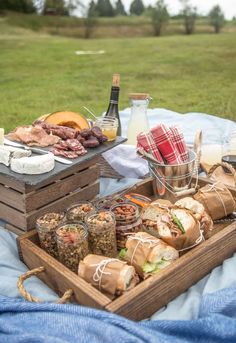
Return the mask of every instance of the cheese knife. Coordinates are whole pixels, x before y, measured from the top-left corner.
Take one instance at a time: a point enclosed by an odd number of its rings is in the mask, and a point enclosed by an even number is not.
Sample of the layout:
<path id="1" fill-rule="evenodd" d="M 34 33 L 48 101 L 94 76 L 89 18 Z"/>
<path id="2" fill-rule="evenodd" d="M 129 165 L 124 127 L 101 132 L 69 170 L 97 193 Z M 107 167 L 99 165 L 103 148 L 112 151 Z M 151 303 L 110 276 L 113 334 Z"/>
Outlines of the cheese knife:
<path id="1" fill-rule="evenodd" d="M 42 149 L 31 147 L 25 146 L 22 144 L 8 140 L 9 139 L 4 138 L 4 144 L 10 146 L 15 147 L 22 148 L 26 150 L 30 150 L 34 153 L 39 154 L 46 154 L 49 152 L 47 151 Z M 54 155 L 54 157 L 55 161 L 56 161 L 63 164 L 67 164 L 69 165 L 73 163 L 73 162 L 67 159 L 59 157 Z"/>

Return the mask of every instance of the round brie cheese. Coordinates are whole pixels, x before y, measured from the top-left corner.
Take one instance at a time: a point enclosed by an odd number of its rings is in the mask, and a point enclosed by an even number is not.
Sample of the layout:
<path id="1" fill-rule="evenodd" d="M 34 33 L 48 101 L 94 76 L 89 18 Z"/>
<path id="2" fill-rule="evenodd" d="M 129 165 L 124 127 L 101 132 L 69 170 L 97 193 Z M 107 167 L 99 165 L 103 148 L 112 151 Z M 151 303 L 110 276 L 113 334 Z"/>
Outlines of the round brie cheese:
<path id="1" fill-rule="evenodd" d="M 48 154 L 34 156 L 30 157 L 14 158 L 11 159 L 10 166 L 11 170 L 17 173 L 24 174 L 42 174 L 50 171 L 55 167 L 55 163 L 54 156 L 52 153 L 46 153 Z"/>

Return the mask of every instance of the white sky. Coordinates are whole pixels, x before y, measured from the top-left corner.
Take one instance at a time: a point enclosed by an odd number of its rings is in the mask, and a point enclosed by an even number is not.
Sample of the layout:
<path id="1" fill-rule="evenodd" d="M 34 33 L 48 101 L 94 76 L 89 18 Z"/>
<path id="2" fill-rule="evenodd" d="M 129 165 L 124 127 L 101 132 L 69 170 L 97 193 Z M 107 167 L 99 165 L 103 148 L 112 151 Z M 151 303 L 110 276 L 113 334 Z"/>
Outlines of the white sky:
<path id="1" fill-rule="evenodd" d="M 227 19 L 231 19 L 234 16 L 236 16 L 236 0 L 190 0 L 190 3 L 198 8 L 198 11 L 202 14 L 207 14 L 214 5 L 219 4 L 223 10 L 224 14 Z M 177 0 L 165 0 L 166 4 L 168 5 L 168 9 L 171 14 L 177 14 L 181 8 L 181 3 Z M 146 6 L 150 4 L 152 5 L 156 3 L 156 0 L 143 0 L 143 2 Z M 123 0 L 123 4 L 125 5 L 126 9 L 129 9 L 130 4 L 133 0 Z"/>

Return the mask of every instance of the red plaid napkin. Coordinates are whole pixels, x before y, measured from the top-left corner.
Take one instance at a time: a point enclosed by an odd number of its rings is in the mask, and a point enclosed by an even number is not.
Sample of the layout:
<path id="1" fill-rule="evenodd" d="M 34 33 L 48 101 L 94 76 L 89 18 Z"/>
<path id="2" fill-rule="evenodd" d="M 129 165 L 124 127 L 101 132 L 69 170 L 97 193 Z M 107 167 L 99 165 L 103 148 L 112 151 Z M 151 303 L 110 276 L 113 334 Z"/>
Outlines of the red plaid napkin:
<path id="1" fill-rule="evenodd" d="M 176 126 L 171 126 L 170 129 L 172 133 L 172 140 L 175 144 L 177 148 L 182 161 L 182 162 L 186 162 L 189 160 L 189 156 L 186 144 L 185 145 L 184 137 L 182 133 L 183 132 L 180 132 Z"/>
<path id="2" fill-rule="evenodd" d="M 155 144 L 158 148 L 161 154 L 165 159 L 167 162 L 167 164 L 181 164 L 182 160 L 178 150 L 175 142 L 171 141 L 173 136 L 172 132 L 169 128 L 162 124 L 159 125 L 151 129 L 151 133 Z"/>
<path id="3" fill-rule="evenodd" d="M 142 148 L 147 152 L 150 153 L 155 157 L 158 162 L 163 163 L 164 163 L 164 161 L 155 143 L 151 134 L 152 133 L 145 133 L 141 132 L 137 137 L 137 149 L 138 151 L 141 147 Z"/>

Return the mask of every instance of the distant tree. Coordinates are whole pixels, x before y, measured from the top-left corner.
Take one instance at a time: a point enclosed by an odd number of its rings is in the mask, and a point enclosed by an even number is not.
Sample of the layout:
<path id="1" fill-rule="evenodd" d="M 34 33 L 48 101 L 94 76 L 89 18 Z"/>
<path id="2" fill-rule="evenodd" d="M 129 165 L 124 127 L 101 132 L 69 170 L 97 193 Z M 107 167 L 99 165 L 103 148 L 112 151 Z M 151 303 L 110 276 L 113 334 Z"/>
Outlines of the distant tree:
<path id="1" fill-rule="evenodd" d="M 93 32 L 96 26 L 97 22 L 97 17 L 98 15 L 96 9 L 96 5 L 94 1 L 92 0 L 91 0 L 87 9 L 86 8 L 86 13 L 84 22 L 85 26 L 85 33 L 84 38 L 88 39 L 91 38 Z"/>
<path id="2" fill-rule="evenodd" d="M 180 0 L 181 4 L 182 2 L 183 8 L 182 15 L 183 15 L 185 30 L 186 34 L 191 34 L 194 32 L 195 28 L 195 24 L 197 17 L 197 9 L 190 4 L 189 0 Z"/>
<path id="3" fill-rule="evenodd" d="M 143 0 L 133 0 L 133 1 L 130 6 L 130 14 L 138 15 L 138 16 L 142 14 L 143 14 L 143 13 L 145 9 L 144 5 L 142 1 Z"/>
<path id="4" fill-rule="evenodd" d="M 124 6 L 122 2 L 122 0 L 117 0 L 115 4 L 115 15 L 119 15 L 124 16 L 128 14 L 126 12 Z"/>
<path id="5" fill-rule="evenodd" d="M 96 8 L 96 4 L 94 0 L 91 0 L 88 7 L 87 14 L 87 15 L 92 17 L 93 16 L 97 16 Z"/>
<path id="6" fill-rule="evenodd" d="M 213 7 L 209 14 L 210 22 L 210 24 L 214 27 L 215 33 L 219 33 L 221 29 L 224 25 L 225 20 L 224 15 L 219 5 L 217 5 Z"/>
<path id="7" fill-rule="evenodd" d="M 43 10 L 43 14 L 45 15 L 49 14 L 62 15 L 69 15 L 69 11 L 67 7 L 67 5 L 64 0 L 45 0 Z"/>
<path id="8" fill-rule="evenodd" d="M 34 4 L 33 0 L 0 0 L 0 10 L 6 10 L 19 12 L 26 13 L 32 13 L 36 12 L 36 7 Z"/>
<path id="9" fill-rule="evenodd" d="M 98 1 L 96 5 L 96 9 L 98 16 L 103 17 L 110 17 L 114 16 L 114 9 L 110 1 L 111 0 L 98 0 Z"/>
<path id="10" fill-rule="evenodd" d="M 169 15 L 166 4 L 165 4 L 164 0 L 160 0 L 158 1 L 157 1 L 156 5 L 152 10 L 152 23 L 154 31 L 154 33 L 156 36 L 160 36 L 163 28 L 166 23 L 167 23 L 169 19 Z"/>

